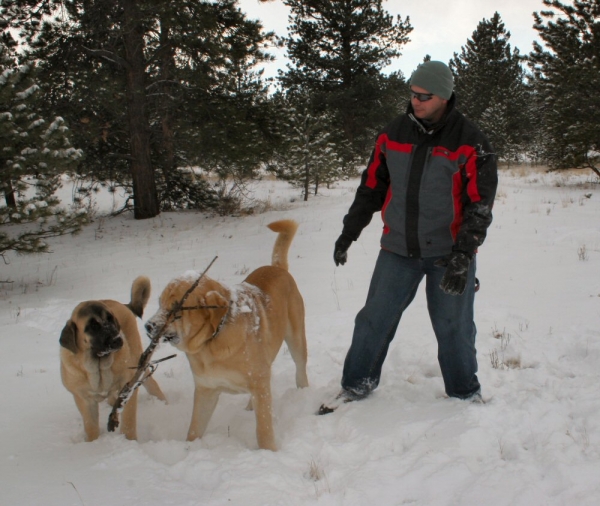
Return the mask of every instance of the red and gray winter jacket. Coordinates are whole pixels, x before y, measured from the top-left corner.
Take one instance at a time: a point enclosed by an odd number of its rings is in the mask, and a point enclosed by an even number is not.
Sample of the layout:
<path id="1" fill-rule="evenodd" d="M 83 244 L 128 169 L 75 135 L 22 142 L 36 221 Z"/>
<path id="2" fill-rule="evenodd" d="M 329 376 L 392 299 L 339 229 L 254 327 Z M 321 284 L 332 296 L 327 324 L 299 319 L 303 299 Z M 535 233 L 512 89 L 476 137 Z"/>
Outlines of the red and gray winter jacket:
<path id="1" fill-rule="evenodd" d="M 492 219 L 492 209 L 497 186 L 497 169 L 496 158 L 490 145 L 483 133 L 454 107 L 455 95 L 448 102 L 448 109 L 443 119 L 429 130 L 413 116 L 410 103 L 407 112 L 387 125 L 378 137 L 367 167 L 364 171 L 353 203 L 343 221 L 343 233 L 355 241 L 370 222 L 374 213 L 380 211 L 384 223 L 381 247 L 405 257 L 422 258 L 446 255 L 454 250 L 473 255 L 483 242 Z"/>

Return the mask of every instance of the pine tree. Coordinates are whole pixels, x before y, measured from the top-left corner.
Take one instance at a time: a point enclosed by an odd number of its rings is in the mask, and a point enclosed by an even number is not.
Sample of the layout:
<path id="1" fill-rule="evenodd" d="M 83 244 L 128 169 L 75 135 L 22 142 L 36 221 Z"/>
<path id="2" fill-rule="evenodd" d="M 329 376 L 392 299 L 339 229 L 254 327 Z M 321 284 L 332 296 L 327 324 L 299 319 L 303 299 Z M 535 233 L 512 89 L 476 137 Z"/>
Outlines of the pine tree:
<path id="1" fill-rule="evenodd" d="M 5 205 L 0 208 L 0 256 L 4 257 L 7 252 L 32 253 L 48 251 L 48 246 L 43 239 L 77 231 L 88 216 L 84 209 L 67 210 L 61 207 L 56 192 L 61 184 L 61 174 L 69 172 L 82 157 L 82 151 L 71 146 L 68 135 L 69 131 L 62 117 L 47 119 L 40 114 L 40 87 L 35 78 L 35 68 L 32 63 L 17 65 L 12 37 L 5 31 L 0 41 L 0 156 L 0 190 L 4 193 Z"/>
<path id="2" fill-rule="evenodd" d="M 275 154 L 271 169 L 279 178 L 287 181 L 294 186 L 302 189 L 303 199 L 307 200 L 310 193 L 317 195 L 320 185 L 328 185 L 340 179 L 342 166 L 342 158 L 337 154 L 336 144 L 332 142 L 331 127 L 331 122 L 327 114 L 316 111 L 309 95 L 297 92 L 279 100 L 281 109 L 285 111 L 285 117 L 281 125 L 281 142 Z"/>
<path id="3" fill-rule="evenodd" d="M 237 177 L 256 169 L 266 156 L 269 125 L 266 88 L 252 67 L 268 58 L 262 47 L 268 38 L 259 23 L 248 21 L 232 0 L 207 1 L 181 0 L 166 2 L 159 0 L 78 0 L 67 3 L 56 18 L 32 27 L 22 22 L 30 46 L 35 48 L 35 57 L 40 60 L 49 103 L 77 124 L 77 140 L 86 150 L 88 163 L 80 168 L 82 177 L 92 181 L 112 181 L 132 192 L 136 218 L 149 217 L 155 212 L 151 206 L 149 211 L 139 210 L 141 197 L 154 201 L 154 194 L 162 209 L 211 207 L 217 204 L 218 195 L 206 180 L 195 176 L 191 167 L 197 165 L 220 174 L 235 172 Z M 58 5 L 60 0 L 15 0 L 30 14 L 43 3 Z"/>
<path id="4" fill-rule="evenodd" d="M 181 172 L 173 167 L 199 166 L 219 176 L 218 194 L 213 194 L 212 204 L 216 204 L 215 197 L 224 198 L 226 180 L 242 186 L 247 178 L 254 176 L 261 164 L 270 154 L 269 138 L 272 128 L 267 87 L 263 81 L 261 72 L 254 70 L 258 63 L 271 59 L 262 48 L 272 35 L 263 33 L 260 23 L 248 20 L 232 0 L 222 0 L 218 2 L 199 2 L 192 0 L 179 0 L 175 2 L 156 2 L 156 8 L 159 13 L 160 37 L 151 38 L 151 45 L 161 57 L 150 70 L 150 74 L 157 77 L 155 86 L 160 90 L 161 99 L 152 104 L 153 114 L 157 119 L 153 124 L 155 147 L 165 177 L 164 181 L 167 188 Z M 203 180 L 195 179 L 197 185 Z M 164 56 L 170 53 L 169 60 Z"/>
<path id="5" fill-rule="evenodd" d="M 159 208 L 151 156 L 147 96 L 145 40 L 145 31 L 148 27 L 148 6 L 137 0 L 75 0 L 67 2 L 60 0 L 12 0 L 16 16 L 12 18 L 12 27 L 20 29 L 28 48 L 34 49 L 27 57 L 40 61 L 40 67 L 49 98 L 64 97 L 67 91 L 63 87 L 78 89 L 80 84 L 73 77 L 94 79 L 100 75 L 99 81 L 109 85 L 100 96 L 113 94 L 112 101 L 118 100 L 123 120 L 122 130 L 128 142 L 126 154 L 129 178 L 133 189 L 134 215 L 136 219 L 150 218 L 159 214 Z M 101 74 L 107 68 L 119 77 L 114 84 L 122 83 L 121 94 L 114 93 L 115 86 Z M 43 21 L 34 25 L 29 22 L 29 17 L 43 9 L 46 13 Z M 84 112 L 86 104 L 97 99 L 97 95 L 79 105 L 78 112 Z M 112 123 L 103 125 L 105 138 L 109 134 Z M 87 83 L 81 89 L 96 87 Z M 93 116 L 87 115 L 83 120 L 90 120 Z"/>
<path id="6" fill-rule="evenodd" d="M 453 73 L 455 81 L 455 90 L 460 110 L 469 118 L 477 123 L 487 135 L 499 158 L 509 161 L 518 160 L 520 155 L 526 150 L 532 127 L 527 114 L 530 97 L 525 80 L 525 71 L 521 65 L 522 59 L 517 48 L 511 50 L 510 35 L 497 12 L 490 20 L 483 19 L 461 50 L 461 55 L 455 54 L 449 65 Z"/>
<path id="7" fill-rule="evenodd" d="M 544 43 L 545 47 L 536 42 L 528 60 L 535 76 L 536 90 L 543 104 L 543 122 L 549 142 L 545 146 L 545 155 L 551 166 L 556 168 L 583 167 L 591 168 L 600 178 L 600 96 L 598 92 L 600 88 L 600 0 L 574 1 L 572 6 L 555 0 L 542 0 L 548 10 L 534 13 L 535 27 Z"/>
<path id="8" fill-rule="evenodd" d="M 408 17 L 403 21 L 399 15 L 396 20 L 382 8 L 382 0 L 346 0 L 333 2 L 328 0 L 283 0 L 291 9 L 290 36 L 285 39 L 288 55 L 292 63 L 280 77 L 284 88 L 289 90 L 298 89 L 308 92 L 317 100 L 322 111 L 331 111 L 335 120 L 333 132 L 337 144 L 346 145 L 345 163 L 351 167 L 359 159 L 361 164 L 371 150 L 375 130 L 382 128 L 382 116 L 389 112 L 389 104 L 382 101 L 385 92 L 381 71 L 394 57 L 400 56 L 400 48 L 409 41 L 408 35 L 412 30 Z"/>

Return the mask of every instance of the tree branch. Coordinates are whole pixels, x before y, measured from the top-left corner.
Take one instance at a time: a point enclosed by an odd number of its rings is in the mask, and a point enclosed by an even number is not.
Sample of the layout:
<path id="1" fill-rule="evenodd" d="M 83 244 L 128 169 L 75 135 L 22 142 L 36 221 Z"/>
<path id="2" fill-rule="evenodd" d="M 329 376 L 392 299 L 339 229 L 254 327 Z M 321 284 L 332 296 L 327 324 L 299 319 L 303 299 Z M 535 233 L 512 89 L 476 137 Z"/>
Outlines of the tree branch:
<path id="1" fill-rule="evenodd" d="M 89 54 L 98 58 L 102 59 L 126 69 L 130 69 L 130 64 L 124 59 L 118 56 L 112 52 L 105 50 L 97 50 L 89 48 L 82 46 L 83 50 Z"/>
<path id="2" fill-rule="evenodd" d="M 134 392 L 144 381 L 154 373 L 157 362 L 152 363 L 150 359 L 164 333 L 174 317 L 179 312 L 183 309 L 183 305 L 187 298 L 195 289 L 202 278 L 214 263 L 218 257 L 216 255 L 214 258 L 202 273 L 190 287 L 183 296 L 168 312 L 165 321 L 158 331 L 152 336 L 150 344 L 140 357 L 136 371 L 130 381 L 123 386 L 114 404 L 108 420 L 108 431 L 113 432 L 119 425 L 119 415 L 123 408 Z"/>

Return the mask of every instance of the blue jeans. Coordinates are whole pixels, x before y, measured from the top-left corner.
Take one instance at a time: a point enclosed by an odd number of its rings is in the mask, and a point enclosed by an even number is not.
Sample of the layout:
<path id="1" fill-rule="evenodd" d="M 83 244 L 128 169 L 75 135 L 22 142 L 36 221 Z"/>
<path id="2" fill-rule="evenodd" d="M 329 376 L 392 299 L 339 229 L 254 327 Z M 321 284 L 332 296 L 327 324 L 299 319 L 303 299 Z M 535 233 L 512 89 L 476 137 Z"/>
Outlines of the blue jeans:
<path id="1" fill-rule="evenodd" d="M 476 373 L 477 365 L 475 344 L 476 328 L 473 319 L 473 312 L 475 289 L 475 257 L 471 263 L 465 292 L 459 296 L 445 294 L 439 286 L 446 268 L 433 265 L 440 257 L 417 259 L 403 257 L 382 249 L 376 263 L 365 305 L 356 316 L 352 343 L 345 360 L 341 387 L 357 397 L 366 396 L 378 386 L 384 361 L 390 344 L 394 337 L 402 314 L 414 298 L 421 280 L 426 276 L 426 291 L 428 311 L 438 343 L 438 357 L 447 395 L 466 400 L 481 389 Z"/>

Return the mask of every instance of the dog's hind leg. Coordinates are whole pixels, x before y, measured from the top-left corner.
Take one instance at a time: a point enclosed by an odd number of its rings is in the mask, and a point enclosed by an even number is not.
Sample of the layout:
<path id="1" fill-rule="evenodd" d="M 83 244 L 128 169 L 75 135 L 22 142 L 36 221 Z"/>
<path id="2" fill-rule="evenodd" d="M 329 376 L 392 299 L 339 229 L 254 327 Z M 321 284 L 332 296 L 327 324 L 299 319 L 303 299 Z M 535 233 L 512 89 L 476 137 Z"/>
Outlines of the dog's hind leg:
<path id="1" fill-rule="evenodd" d="M 309 386 L 309 383 L 307 373 L 307 354 L 305 336 L 295 335 L 286 343 L 296 367 L 296 384 L 297 388 L 305 388 Z"/>
<path id="2" fill-rule="evenodd" d="M 304 388 L 309 386 L 307 374 L 307 347 L 305 331 L 304 316 L 303 311 L 294 315 L 290 315 L 290 319 L 288 331 L 285 340 L 286 343 L 296 367 L 296 386 L 299 388 Z"/>
<path id="3" fill-rule="evenodd" d="M 160 387 L 154 378 L 151 376 L 145 380 L 143 384 L 148 393 L 158 398 L 158 399 L 167 403 L 167 400 L 165 396 Z"/>
<path id="4" fill-rule="evenodd" d="M 187 440 L 192 441 L 202 437 L 218 402 L 220 392 L 215 389 L 210 389 L 196 385 L 194 393 L 194 400 L 192 417 L 188 431 Z"/>

